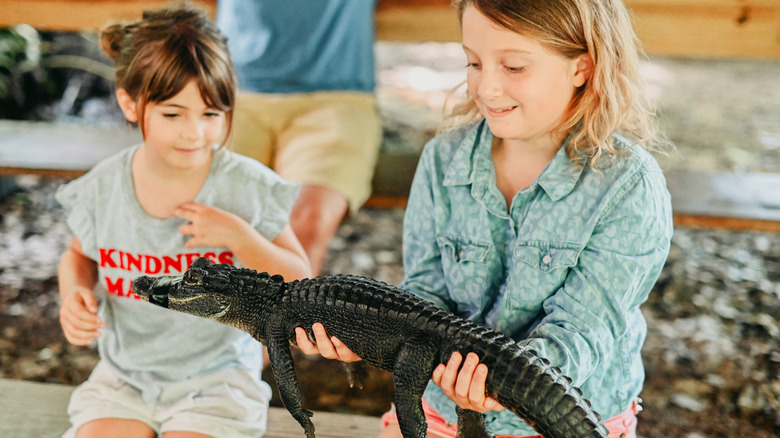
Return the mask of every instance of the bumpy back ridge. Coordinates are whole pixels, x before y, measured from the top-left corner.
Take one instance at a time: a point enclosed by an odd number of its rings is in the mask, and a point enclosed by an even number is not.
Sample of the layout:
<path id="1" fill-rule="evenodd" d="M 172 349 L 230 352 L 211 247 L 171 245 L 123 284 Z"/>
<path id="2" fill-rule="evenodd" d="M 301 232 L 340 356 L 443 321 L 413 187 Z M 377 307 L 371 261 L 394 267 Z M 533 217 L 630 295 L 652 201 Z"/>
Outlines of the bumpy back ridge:
<path id="1" fill-rule="evenodd" d="M 589 403 L 578 388 L 571 386 L 572 381 L 529 347 L 523 346 L 499 332 L 469 320 L 463 319 L 403 290 L 376 280 L 355 276 L 332 275 L 290 283 L 291 300 L 299 300 L 316 306 L 331 306 L 332 310 L 343 309 L 354 319 L 345 321 L 338 317 L 331 327 L 338 331 L 339 326 L 348 333 L 358 331 L 371 334 L 378 343 L 392 331 L 402 334 L 405 340 L 412 335 L 411 330 L 440 343 L 440 360 L 445 363 L 454 350 L 463 353 L 475 352 L 488 367 L 487 393 L 538 430 L 544 430 L 549 436 L 604 437 L 608 435 L 597 413 L 592 411 Z M 373 357 L 363 357 L 371 364 L 388 369 L 393 364 Z M 363 346 L 369 356 L 376 347 Z M 380 321 L 391 321 L 390 327 Z"/>

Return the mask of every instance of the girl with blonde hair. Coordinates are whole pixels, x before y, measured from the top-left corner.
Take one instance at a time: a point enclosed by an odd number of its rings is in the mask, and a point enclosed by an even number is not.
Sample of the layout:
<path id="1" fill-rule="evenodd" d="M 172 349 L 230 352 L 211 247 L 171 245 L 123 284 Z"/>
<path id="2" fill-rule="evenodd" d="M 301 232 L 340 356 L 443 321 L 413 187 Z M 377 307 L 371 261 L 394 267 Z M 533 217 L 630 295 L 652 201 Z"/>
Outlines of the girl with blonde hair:
<path id="1" fill-rule="evenodd" d="M 628 12 L 621 0 L 455 0 L 462 24 L 463 47 L 467 60 L 468 101 L 457 108 L 447 127 L 425 146 L 414 178 L 404 221 L 404 278 L 401 287 L 458 315 L 496 329 L 536 351 L 574 380 L 604 419 L 612 437 L 635 437 L 638 400 L 644 378 L 641 350 L 648 329 L 640 307 L 647 298 L 665 262 L 673 230 L 670 198 L 661 169 L 648 151 L 665 148 L 638 73 L 639 52 Z M 490 371 L 473 352 L 462 358 L 458 353 L 436 368 L 422 399 L 430 437 L 455 437 L 458 407 L 483 413 L 488 429 L 498 437 L 536 437 L 534 429 L 485 394 L 485 379 Z M 303 351 L 316 348 L 326 357 L 355 360 L 342 343 L 319 336 L 316 347 L 297 337 Z M 393 410 L 384 416 L 382 438 L 402 436 Z"/>

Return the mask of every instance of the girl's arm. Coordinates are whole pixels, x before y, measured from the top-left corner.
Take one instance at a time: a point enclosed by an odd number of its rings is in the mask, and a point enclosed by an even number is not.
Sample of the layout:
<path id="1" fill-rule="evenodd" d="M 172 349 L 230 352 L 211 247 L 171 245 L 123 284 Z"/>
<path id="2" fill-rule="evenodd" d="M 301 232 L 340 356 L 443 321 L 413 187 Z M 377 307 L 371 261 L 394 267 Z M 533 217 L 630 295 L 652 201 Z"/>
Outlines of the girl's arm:
<path id="1" fill-rule="evenodd" d="M 87 346 L 96 338 L 100 336 L 99 329 L 103 328 L 104 324 L 101 318 L 97 316 L 98 306 L 93 289 L 97 281 L 97 263 L 83 254 L 80 242 L 74 237 L 62 257 L 58 269 L 58 283 L 61 297 L 60 322 L 66 339 L 72 344 L 80 346 Z"/>
<path id="2" fill-rule="evenodd" d="M 186 244 L 187 249 L 200 246 L 217 247 L 225 247 L 231 250 L 244 267 L 272 274 L 280 274 L 288 281 L 312 276 L 310 263 L 300 243 L 289 225 L 272 241 L 264 237 L 247 222 L 234 214 L 218 208 L 196 203 L 186 203 L 176 208 L 174 214 L 190 223 L 180 226 L 180 232 L 186 236 L 192 236 Z"/>

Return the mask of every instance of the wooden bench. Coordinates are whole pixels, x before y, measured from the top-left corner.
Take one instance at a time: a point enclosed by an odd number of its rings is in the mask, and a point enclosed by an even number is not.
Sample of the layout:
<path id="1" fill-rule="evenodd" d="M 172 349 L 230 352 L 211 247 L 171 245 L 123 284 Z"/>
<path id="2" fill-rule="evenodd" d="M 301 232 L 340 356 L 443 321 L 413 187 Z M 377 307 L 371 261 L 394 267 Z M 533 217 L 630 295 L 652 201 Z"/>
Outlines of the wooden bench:
<path id="1" fill-rule="evenodd" d="M 50 438 L 59 437 L 70 426 L 66 410 L 69 397 L 75 387 L 67 385 L 0 379 L 0 437 L 35 438 Z M 379 432 L 381 424 L 379 417 L 322 412 L 316 412 L 313 418 L 318 438 L 375 437 Z M 304 435 L 302 428 L 284 408 L 272 407 L 269 412 L 268 431 L 264 438 L 298 438 Z"/>

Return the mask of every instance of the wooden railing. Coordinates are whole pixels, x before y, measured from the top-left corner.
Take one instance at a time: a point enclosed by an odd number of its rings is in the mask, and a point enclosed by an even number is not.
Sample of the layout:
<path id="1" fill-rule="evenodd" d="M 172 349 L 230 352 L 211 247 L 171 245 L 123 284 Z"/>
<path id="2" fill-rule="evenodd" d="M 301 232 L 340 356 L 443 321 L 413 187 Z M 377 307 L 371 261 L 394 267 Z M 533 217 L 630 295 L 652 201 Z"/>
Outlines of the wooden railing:
<path id="1" fill-rule="evenodd" d="M 648 54 L 655 55 L 707 58 L 780 58 L 780 0 L 625 0 L 635 17 L 635 29 Z M 142 10 L 166 5 L 170 0 L 0 0 L 0 27 L 26 23 L 43 30 L 80 31 L 86 29 L 99 29 L 112 20 L 138 18 Z M 450 0 L 380 0 L 376 18 L 378 39 L 390 41 L 457 41 L 460 37 L 459 24 Z M 193 0 L 214 14 L 217 0 Z"/>

